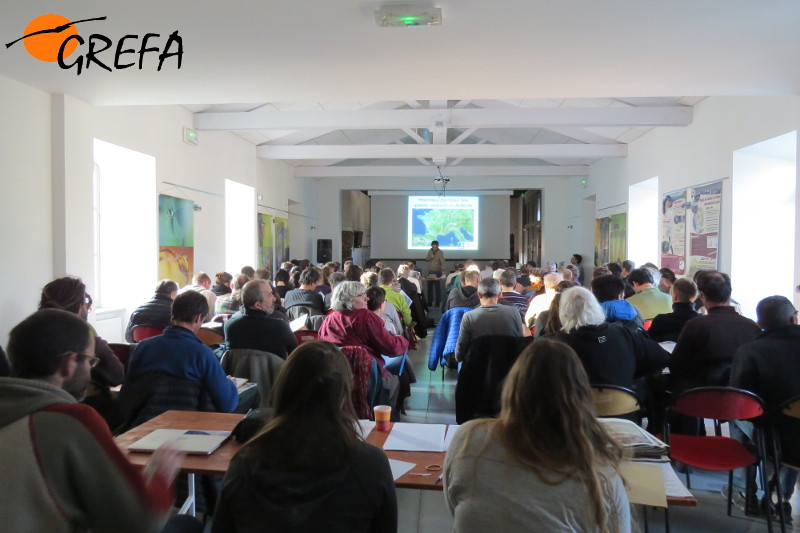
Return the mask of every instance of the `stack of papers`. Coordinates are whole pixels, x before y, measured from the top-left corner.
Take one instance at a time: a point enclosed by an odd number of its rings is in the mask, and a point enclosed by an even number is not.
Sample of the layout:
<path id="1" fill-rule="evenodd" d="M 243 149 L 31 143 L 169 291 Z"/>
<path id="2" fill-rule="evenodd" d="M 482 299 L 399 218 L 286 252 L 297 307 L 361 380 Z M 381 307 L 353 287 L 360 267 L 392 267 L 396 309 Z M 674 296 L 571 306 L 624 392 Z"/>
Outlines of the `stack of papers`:
<path id="1" fill-rule="evenodd" d="M 601 424 L 605 427 L 606 431 L 624 448 L 632 451 L 635 457 L 660 457 L 666 454 L 668 450 L 668 446 L 664 443 L 633 422 L 622 419 L 600 419 Z"/>
<path id="2" fill-rule="evenodd" d="M 392 429 L 383 446 L 383 450 L 408 451 L 441 452 L 445 451 L 445 436 L 447 425 L 441 424 L 399 423 L 393 425 Z"/>

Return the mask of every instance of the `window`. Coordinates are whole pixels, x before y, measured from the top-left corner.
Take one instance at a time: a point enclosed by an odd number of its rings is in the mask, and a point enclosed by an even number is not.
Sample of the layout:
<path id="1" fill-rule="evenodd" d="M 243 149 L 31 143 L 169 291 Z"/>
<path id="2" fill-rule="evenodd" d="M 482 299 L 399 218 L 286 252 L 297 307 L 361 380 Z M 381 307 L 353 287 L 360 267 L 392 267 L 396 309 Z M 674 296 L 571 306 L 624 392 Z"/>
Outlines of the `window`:
<path id="1" fill-rule="evenodd" d="M 255 262 L 256 236 L 256 209 L 254 188 L 231 180 L 225 179 L 225 224 L 226 246 L 226 270 L 233 275 L 239 272 L 244 265 L 254 266 Z"/>

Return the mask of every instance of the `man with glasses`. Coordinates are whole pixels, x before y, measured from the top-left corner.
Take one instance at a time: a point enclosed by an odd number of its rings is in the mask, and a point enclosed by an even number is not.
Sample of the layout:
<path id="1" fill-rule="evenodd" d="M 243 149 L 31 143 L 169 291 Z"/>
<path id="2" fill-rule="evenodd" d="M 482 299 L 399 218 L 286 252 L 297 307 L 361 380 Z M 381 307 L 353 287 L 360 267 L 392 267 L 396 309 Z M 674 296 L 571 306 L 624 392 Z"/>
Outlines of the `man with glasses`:
<path id="1" fill-rule="evenodd" d="M 244 308 L 240 312 L 233 315 L 224 325 L 225 338 L 229 349 L 250 349 L 268 352 L 272 353 L 283 359 L 297 347 L 298 343 L 295 336 L 286 321 L 273 315 L 276 298 L 268 282 L 261 280 L 255 280 L 246 283 L 242 290 L 242 300 Z"/>
<path id="2" fill-rule="evenodd" d="M 76 314 L 62 310 L 45 309 L 36 312 L 12 329 L 9 336 L 8 353 L 16 377 L 0 377 L 0 469 L 3 473 L 3 482 L 0 486 L 0 522 L 4 531 L 22 532 L 91 530 L 97 532 L 125 532 L 156 531 L 163 522 L 174 499 L 169 487 L 179 468 L 181 459 L 175 451 L 159 450 L 142 472 L 128 463 L 115 444 L 106 424 L 94 410 L 75 401 L 83 395 L 90 377 L 90 368 L 100 360 L 94 355 L 95 341 L 86 322 Z"/>

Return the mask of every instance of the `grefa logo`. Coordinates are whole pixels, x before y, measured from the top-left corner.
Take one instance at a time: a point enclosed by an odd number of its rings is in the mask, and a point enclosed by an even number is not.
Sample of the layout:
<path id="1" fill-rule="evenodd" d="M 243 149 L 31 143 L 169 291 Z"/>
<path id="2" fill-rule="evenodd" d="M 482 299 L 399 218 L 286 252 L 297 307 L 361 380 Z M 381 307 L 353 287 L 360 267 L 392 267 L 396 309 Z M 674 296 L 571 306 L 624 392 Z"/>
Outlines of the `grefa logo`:
<path id="1" fill-rule="evenodd" d="M 119 38 L 114 46 L 114 40 L 99 33 L 92 33 L 86 38 L 81 36 L 76 28 L 78 24 L 107 20 L 105 16 L 72 21 L 60 15 L 46 14 L 33 19 L 26 27 L 21 37 L 4 45 L 7 49 L 21 41 L 30 55 L 43 62 L 57 62 L 60 68 L 67 70 L 75 70 L 77 76 L 94 65 L 109 72 L 138 66 L 139 70 L 143 70 L 146 56 L 157 54 L 157 70 L 161 71 L 167 60 L 177 61 L 177 69 L 181 69 L 183 52 L 182 38 L 176 29 L 166 39 L 162 49 L 158 45 L 165 40 L 158 33 L 146 33 L 141 37 L 137 34 L 127 34 Z M 67 61 L 77 50 L 79 55 Z"/>

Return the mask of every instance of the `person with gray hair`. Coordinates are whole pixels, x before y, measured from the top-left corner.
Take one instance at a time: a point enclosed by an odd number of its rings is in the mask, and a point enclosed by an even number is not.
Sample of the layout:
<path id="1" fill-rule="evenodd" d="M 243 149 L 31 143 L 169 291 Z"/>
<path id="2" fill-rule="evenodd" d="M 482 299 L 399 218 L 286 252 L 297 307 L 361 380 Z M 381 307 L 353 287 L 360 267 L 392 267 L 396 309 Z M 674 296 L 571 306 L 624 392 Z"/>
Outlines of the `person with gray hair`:
<path id="1" fill-rule="evenodd" d="M 393 417 L 397 418 L 400 409 L 396 409 L 400 390 L 399 378 L 385 370 L 385 360 L 380 356 L 397 357 L 403 355 L 408 349 L 408 340 L 400 335 L 393 335 L 385 329 L 383 319 L 369 310 L 366 288 L 363 284 L 353 281 L 343 281 L 334 288 L 331 304 L 334 312 L 326 316 L 319 330 L 319 338 L 340 346 L 361 346 L 374 357 L 382 377 L 382 383 L 388 397 L 389 404 L 393 407 Z"/>
<path id="2" fill-rule="evenodd" d="M 134 342 L 133 333 L 134 328 L 142 326 L 156 328 L 163 331 L 170 323 L 170 310 L 173 300 L 177 294 L 178 286 L 176 282 L 168 279 L 165 279 L 158 282 L 154 296 L 149 300 L 134 310 L 130 317 L 125 333 L 125 340 L 130 343 Z"/>
<path id="3" fill-rule="evenodd" d="M 556 292 L 556 286 L 563 280 L 563 276 L 559 273 L 555 272 L 551 272 L 544 276 L 543 281 L 546 293 L 536 296 L 532 299 L 525 315 L 525 324 L 530 323 L 538 317 L 539 313 L 549 309 Z"/>
<path id="4" fill-rule="evenodd" d="M 668 360 L 668 353 L 655 342 L 643 336 L 635 334 L 620 324 L 606 322 L 604 311 L 595 297 L 588 289 L 581 287 L 574 287 L 562 293 L 558 311 L 563 330 L 553 335 L 554 338 L 571 346 L 576 352 L 583 363 L 591 384 L 617 385 L 638 390 L 641 398 L 647 397 L 644 393 L 644 383 L 636 380 L 664 368 Z"/>
<path id="5" fill-rule="evenodd" d="M 758 303 L 756 311 L 759 325 L 764 331 L 754 340 L 742 345 L 736 352 L 732 363 L 730 385 L 756 393 L 764 400 L 767 413 L 778 413 L 781 404 L 800 395 L 800 327 L 798 323 L 798 313 L 791 301 L 785 297 L 776 295 L 765 298 Z M 794 424 L 786 423 L 785 417 L 774 416 L 773 423 L 781 443 L 783 460 L 790 464 L 800 464 L 800 450 L 797 445 L 800 440 L 800 433 Z M 798 472 L 790 468 L 782 468 L 779 483 L 783 500 L 784 517 L 791 517 L 791 507 L 789 503 L 798 477 Z M 745 478 L 743 469 L 734 472 L 733 488 L 738 494 L 733 498 L 736 503 L 744 497 Z M 738 423 L 731 427 L 731 436 L 742 441 L 752 437 L 752 426 Z"/>
<path id="6" fill-rule="evenodd" d="M 470 344 L 474 339 L 489 335 L 502 335 L 518 337 L 523 337 L 522 320 L 518 311 L 513 306 L 501 305 L 498 302 L 501 292 L 501 283 L 492 277 L 482 279 L 479 283 L 477 291 L 481 305 L 463 315 L 454 354 L 456 361 L 463 361 L 467 353 Z"/>
<path id="7" fill-rule="evenodd" d="M 337 271 L 331 273 L 328 277 L 328 282 L 332 291 L 324 295 L 324 304 L 326 312 L 332 309 L 331 304 L 333 289 L 340 283 L 345 280 L 345 273 Z"/>
<path id="8" fill-rule="evenodd" d="M 297 347 L 298 342 L 286 321 L 273 315 L 275 300 L 272 288 L 268 282 L 263 280 L 254 280 L 246 283 L 242 289 L 242 300 L 243 308 L 226 321 L 224 327 L 224 335 L 229 349 L 253 349 L 272 353 L 284 359 Z"/>

